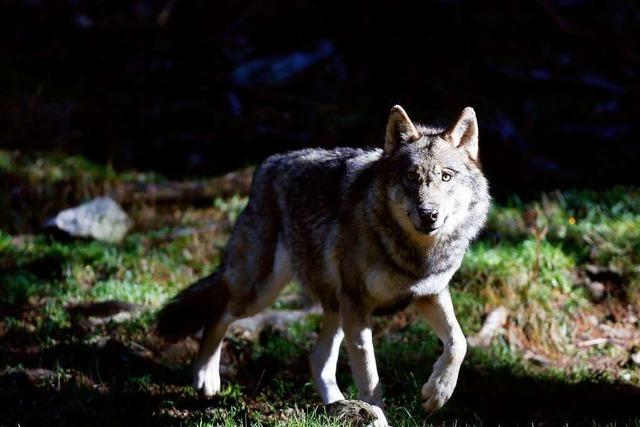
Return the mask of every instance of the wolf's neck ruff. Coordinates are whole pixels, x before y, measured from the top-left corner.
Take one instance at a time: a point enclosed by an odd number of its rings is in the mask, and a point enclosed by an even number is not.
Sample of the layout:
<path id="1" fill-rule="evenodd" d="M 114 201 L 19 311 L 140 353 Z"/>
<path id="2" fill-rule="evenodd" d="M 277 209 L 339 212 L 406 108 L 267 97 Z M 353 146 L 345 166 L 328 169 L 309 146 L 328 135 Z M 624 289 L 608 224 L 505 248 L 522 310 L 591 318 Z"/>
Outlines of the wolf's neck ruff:
<path id="1" fill-rule="evenodd" d="M 370 186 L 367 198 L 372 203 L 367 211 L 368 220 L 366 225 L 373 236 L 381 252 L 386 258 L 390 267 L 395 268 L 400 272 L 417 280 L 444 273 L 452 269 L 458 269 L 470 240 L 470 236 L 465 235 L 457 230 L 452 230 L 447 233 L 439 232 L 432 235 L 426 235 L 412 228 L 410 224 L 403 224 L 384 195 L 384 184 L 379 180 Z"/>

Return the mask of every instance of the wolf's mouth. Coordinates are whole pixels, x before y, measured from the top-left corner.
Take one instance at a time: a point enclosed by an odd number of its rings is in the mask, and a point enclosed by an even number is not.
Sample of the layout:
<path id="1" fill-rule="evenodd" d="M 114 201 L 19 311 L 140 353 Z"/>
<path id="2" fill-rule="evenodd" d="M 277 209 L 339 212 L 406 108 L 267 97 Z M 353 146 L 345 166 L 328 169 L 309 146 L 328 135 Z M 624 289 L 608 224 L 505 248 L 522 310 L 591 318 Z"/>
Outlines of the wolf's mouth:
<path id="1" fill-rule="evenodd" d="M 430 235 L 434 234 L 435 232 L 444 226 L 448 217 L 445 217 L 445 218 L 439 226 L 435 227 L 422 227 L 414 226 L 416 229 L 422 233 Z"/>
<path id="2" fill-rule="evenodd" d="M 416 229 L 422 233 L 427 234 L 434 234 L 437 230 L 441 228 L 441 226 L 437 227 L 427 227 L 429 228 L 421 227 L 415 227 Z"/>

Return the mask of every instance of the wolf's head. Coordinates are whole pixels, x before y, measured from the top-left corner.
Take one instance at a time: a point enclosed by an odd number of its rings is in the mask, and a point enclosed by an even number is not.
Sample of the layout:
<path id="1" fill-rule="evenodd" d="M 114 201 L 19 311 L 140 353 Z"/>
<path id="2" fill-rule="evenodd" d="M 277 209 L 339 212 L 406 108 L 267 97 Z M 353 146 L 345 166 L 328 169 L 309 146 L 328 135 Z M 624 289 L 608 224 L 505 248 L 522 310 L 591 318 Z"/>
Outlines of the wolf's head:
<path id="1" fill-rule="evenodd" d="M 397 222 L 408 232 L 418 237 L 450 234 L 457 231 L 474 236 L 484 223 L 489 204 L 488 186 L 480 168 L 478 156 L 478 126 L 474 110 L 468 106 L 448 128 L 432 128 L 413 124 L 402 107 L 394 106 L 391 110 L 387 126 L 384 153 L 386 189 L 391 212 Z"/>

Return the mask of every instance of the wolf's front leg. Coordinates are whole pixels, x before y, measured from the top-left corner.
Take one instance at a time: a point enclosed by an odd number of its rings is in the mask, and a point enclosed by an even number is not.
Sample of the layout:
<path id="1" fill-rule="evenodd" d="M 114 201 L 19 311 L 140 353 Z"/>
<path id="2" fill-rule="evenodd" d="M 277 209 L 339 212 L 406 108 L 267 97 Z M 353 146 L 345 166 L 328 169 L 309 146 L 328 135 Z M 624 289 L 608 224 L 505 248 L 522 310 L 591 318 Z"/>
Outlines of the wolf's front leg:
<path id="1" fill-rule="evenodd" d="M 382 388 L 380 383 L 375 359 L 371 326 L 371 314 L 363 312 L 362 308 L 345 298 L 341 303 L 341 313 L 352 375 L 358 391 L 358 398 L 374 406 L 379 419 L 375 425 L 383 426 L 388 425 L 383 410 Z"/>
<path id="2" fill-rule="evenodd" d="M 432 373 L 427 383 L 424 384 L 421 391 L 424 408 L 430 412 L 437 410 L 445 404 L 452 394 L 456 385 L 459 371 L 466 352 L 466 341 L 455 315 L 448 286 L 444 291 L 434 296 L 422 298 L 416 302 L 417 307 L 432 327 L 444 345 L 444 351 L 434 364 Z"/>

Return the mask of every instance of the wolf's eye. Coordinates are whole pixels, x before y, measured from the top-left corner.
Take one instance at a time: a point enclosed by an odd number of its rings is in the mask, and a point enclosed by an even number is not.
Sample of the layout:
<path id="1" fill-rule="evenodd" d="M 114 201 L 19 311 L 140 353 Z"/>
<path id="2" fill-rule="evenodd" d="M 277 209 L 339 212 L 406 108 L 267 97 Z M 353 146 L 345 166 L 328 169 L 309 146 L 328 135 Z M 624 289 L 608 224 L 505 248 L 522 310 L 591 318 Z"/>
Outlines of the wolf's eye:
<path id="1" fill-rule="evenodd" d="M 418 174 L 414 171 L 408 171 L 405 177 L 407 181 L 411 182 L 415 182 L 419 180 Z"/>
<path id="2" fill-rule="evenodd" d="M 452 176 L 450 173 L 443 171 L 441 175 L 442 180 L 446 182 L 451 180 Z"/>

